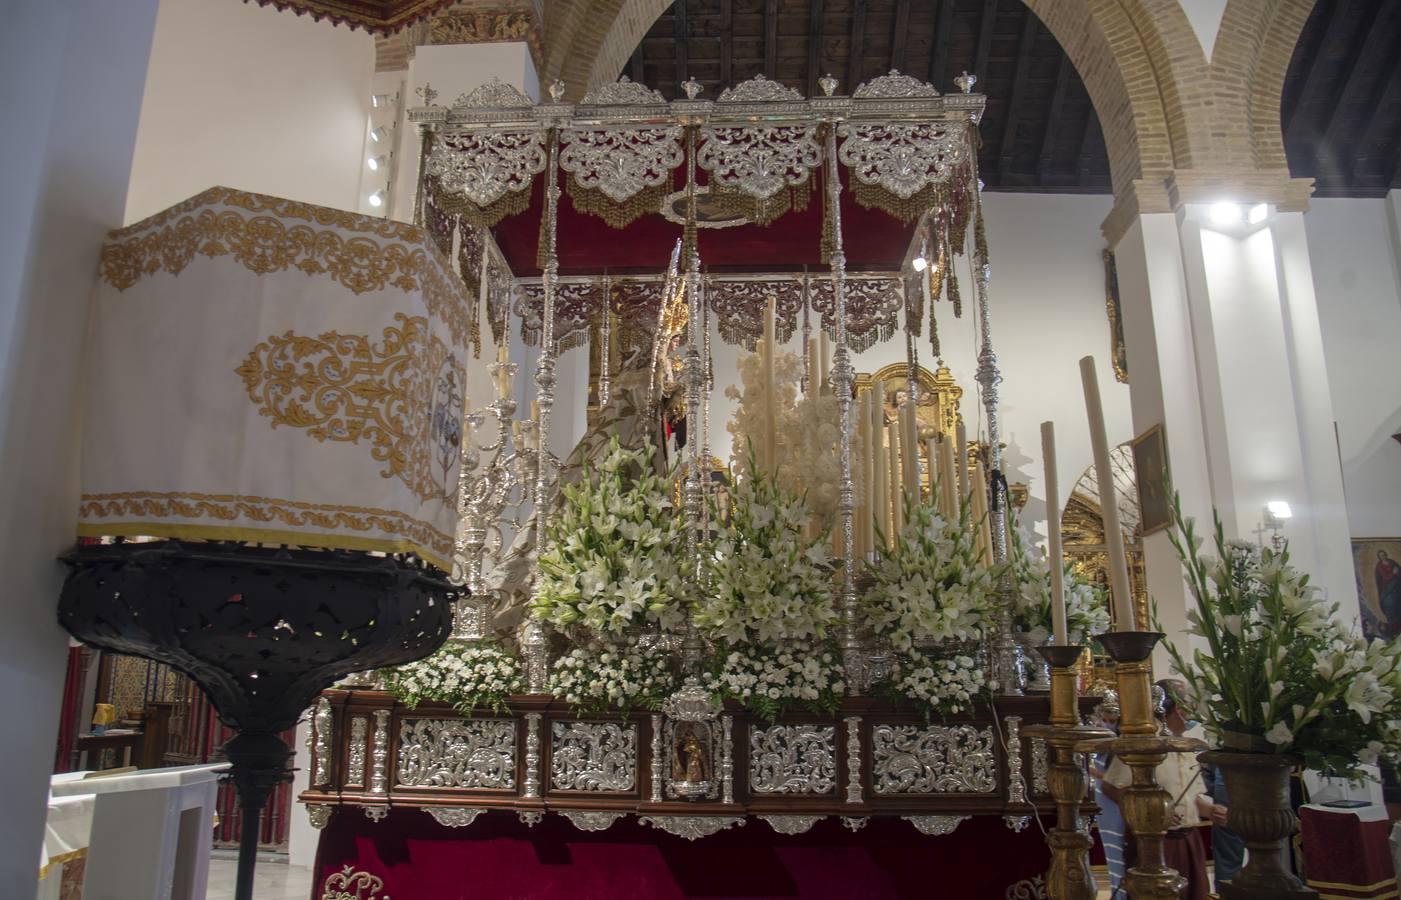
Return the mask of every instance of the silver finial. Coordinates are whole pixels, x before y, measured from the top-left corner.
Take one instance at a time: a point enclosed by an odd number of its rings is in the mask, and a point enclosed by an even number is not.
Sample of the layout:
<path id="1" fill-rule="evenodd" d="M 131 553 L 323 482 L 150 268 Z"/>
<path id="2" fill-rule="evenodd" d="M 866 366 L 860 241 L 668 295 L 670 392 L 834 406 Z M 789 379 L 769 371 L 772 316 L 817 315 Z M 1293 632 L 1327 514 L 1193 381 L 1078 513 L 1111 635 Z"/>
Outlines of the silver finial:
<path id="1" fill-rule="evenodd" d="M 564 96 L 565 90 L 565 85 L 563 81 L 557 78 L 549 86 L 548 91 L 551 101 L 555 103 L 561 102 Z"/>
<path id="2" fill-rule="evenodd" d="M 978 80 L 976 76 L 971 74 L 965 70 L 962 74 L 954 79 L 954 82 L 964 94 L 970 94 L 974 86 Z"/>
<path id="3" fill-rule="evenodd" d="M 825 97 L 832 97 L 838 85 L 838 81 L 829 73 L 818 80 L 818 84 Z"/>
<path id="4" fill-rule="evenodd" d="M 703 90 L 703 86 L 692 77 L 689 77 L 681 86 L 687 98 L 694 100 Z"/>
<path id="5" fill-rule="evenodd" d="M 426 81 L 423 86 L 417 89 L 416 93 L 420 98 L 425 106 L 432 106 L 439 92 L 431 87 Z"/>

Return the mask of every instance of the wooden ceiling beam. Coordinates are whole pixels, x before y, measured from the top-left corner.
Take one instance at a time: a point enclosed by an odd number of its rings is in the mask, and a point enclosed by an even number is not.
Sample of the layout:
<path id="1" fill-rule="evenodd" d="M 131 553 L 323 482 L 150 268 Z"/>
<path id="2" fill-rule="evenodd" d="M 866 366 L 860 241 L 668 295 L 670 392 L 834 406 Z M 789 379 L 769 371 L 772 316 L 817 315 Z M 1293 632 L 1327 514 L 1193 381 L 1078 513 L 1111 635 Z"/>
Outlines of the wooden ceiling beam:
<path id="1" fill-rule="evenodd" d="M 1043 133 L 1037 173 L 1038 183 L 1045 186 L 1054 154 L 1054 139 L 1058 123 L 1061 116 L 1072 70 L 1068 56 L 1062 53 L 1059 62 L 1054 89 L 1047 115 L 1046 126 Z"/>
<path id="2" fill-rule="evenodd" d="M 1318 136 L 1314 175 L 1331 186 L 1341 187 L 1351 178 L 1351 171 L 1344 171 L 1347 158 L 1356 156 L 1357 149 L 1340 131 L 1343 110 L 1353 106 L 1348 100 L 1363 96 L 1363 83 L 1374 74 L 1384 70 L 1385 61 L 1396 59 L 1398 26 L 1401 22 L 1401 4 L 1385 3 L 1380 5 L 1367 25 L 1361 49 L 1351 61 L 1350 67 L 1341 87 L 1332 98 L 1333 102 L 1327 120 Z M 1365 109 L 1374 115 L 1379 96 L 1368 97 Z M 1378 88 L 1386 83 L 1384 79 L 1378 79 Z"/>
<path id="3" fill-rule="evenodd" d="M 848 56 L 846 83 L 843 87 L 843 93 L 850 95 L 861 82 L 863 77 L 863 68 L 864 42 L 868 0 L 853 0 L 853 7 Z"/>
<path id="4" fill-rule="evenodd" d="M 1086 186 L 1091 177 L 1092 154 L 1095 148 L 1097 125 L 1097 116 L 1093 106 L 1090 106 L 1079 144 L 1077 174 L 1077 186 L 1082 187 Z"/>
<path id="5" fill-rule="evenodd" d="M 722 89 L 733 85 L 732 72 L 733 68 L 732 53 L 732 46 L 734 38 L 732 8 L 732 0 L 720 0 L 720 60 L 719 81 Z"/>
<path id="6" fill-rule="evenodd" d="M 643 46 L 640 41 L 630 60 L 630 67 L 629 76 L 632 81 L 641 84 L 646 84 L 645 75 Z"/>
<path id="7" fill-rule="evenodd" d="M 948 58 L 951 33 L 953 29 L 953 0 L 940 0 L 936 15 L 935 30 L 928 81 L 938 89 L 944 91 L 950 87 L 948 68 Z"/>
<path id="8" fill-rule="evenodd" d="M 778 0 L 765 0 L 764 23 L 765 30 L 764 53 L 764 73 L 767 79 L 777 79 L 777 36 L 778 14 Z"/>
<path id="9" fill-rule="evenodd" d="M 687 80 L 688 59 L 687 55 L 689 35 L 687 27 L 686 0 L 675 0 L 673 7 L 673 21 L 676 51 L 676 82 L 679 90 L 681 85 Z"/>
<path id="10" fill-rule="evenodd" d="M 1284 124 L 1285 143 L 1298 147 L 1310 126 L 1309 118 L 1305 111 L 1310 99 L 1325 88 L 1323 75 L 1330 48 L 1341 48 L 1350 36 L 1350 16 L 1345 14 L 1349 6 L 1338 4 L 1332 10 L 1323 36 L 1305 74 L 1297 93 L 1295 102 Z M 1314 157 L 1310 161 L 1316 169 L 1317 146 L 1313 146 Z"/>
<path id="11" fill-rule="evenodd" d="M 897 0 L 895 9 L 894 26 L 892 41 L 891 69 L 902 72 L 906 71 L 907 49 L 907 43 L 909 28 L 910 5 L 909 0 Z"/>
<path id="12" fill-rule="evenodd" d="M 1382 108 L 1396 109 L 1401 97 L 1401 61 L 1393 62 L 1393 68 L 1379 96 L 1379 102 L 1373 106 L 1373 113 L 1363 134 L 1354 146 L 1352 163 L 1347 180 L 1348 186 L 1356 188 L 1384 188 L 1394 181 L 1394 175 L 1387 181 L 1373 174 L 1379 169 L 1385 174 L 1391 172 L 1401 142 L 1395 115 L 1382 114 Z M 1380 165 L 1372 165 L 1380 159 Z"/>
<path id="13" fill-rule="evenodd" d="M 978 37 L 973 64 L 973 73 L 986 87 L 988 57 L 990 52 L 992 37 L 997 14 L 998 0 L 985 0 L 980 20 Z"/>
<path id="14" fill-rule="evenodd" d="M 820 70 L 821 62 L 821 45 L 823 34 L 823 0 L 809 0 L 809 16 L 807 70 L 807 96 L 811 97 L 818 93 L 818 81 L 822 74 Z"/>
<path id="15" fill-rule="evenodd" d="M 1006 108 L 1001 143 L 999 147 L 999 175 L 1004 184 L 1012 164 L 1015 140 L 1025 94 L 1025 86 L 1030 68 L 1029 58 L 1041 23 L 1029 10 L 1025 10 L 1022 29 L 1019 37 L 1014 65 L 1011 93 Z"/>

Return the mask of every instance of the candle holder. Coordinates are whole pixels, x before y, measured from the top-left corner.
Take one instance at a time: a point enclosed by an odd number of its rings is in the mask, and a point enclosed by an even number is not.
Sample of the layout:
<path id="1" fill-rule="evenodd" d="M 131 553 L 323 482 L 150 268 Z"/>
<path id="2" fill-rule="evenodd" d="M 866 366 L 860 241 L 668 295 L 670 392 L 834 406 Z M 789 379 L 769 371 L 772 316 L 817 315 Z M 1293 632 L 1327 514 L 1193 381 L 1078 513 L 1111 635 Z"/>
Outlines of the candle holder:
<path id="1" fill-rule="evenodd" d="M 1080 806 L 1086 794 L 1087 778 L 1085 768 L 1076 762 L 1076 756 L 1088 742 L 1112 739 L 1114 733 L 1106 729 L 1083 725 L 1079 717 L 1076 663 L 1085 649 L 1081 646 L 1037 646 L 1038 653 L 1051 666 L 1050 687 L 1051 712 L 1050 723 L 1028 726 L 1024 733 L 1043 740 L 1052 752 L 1048 784 L 1057 809 L 1057 825 L 1045 835 L 1052 857 L 1047 877 L 1047 891 L 1051 900 L 1095 900 L 1097 889 L 1090 866 L 1089 853 L 1093 839 L 1081 830 Z"/>
<path id="2" fill-rule="evenodd" d="M 1187 885 L 1186 878 L 1165 863 L 1164 846 L 1174 800 L 1157 781 L 1156 768 L 1171 753 L 1198 752 L 1208 747 L 1203 741 L 1162 734 L 1153 712 L 1151 652 L 1164 635 L 1159 632 L 1119 631 L 1101 635 L 1097 638 L 1115 663 L 1121 711 L 1119 737 L 1088 742 L 1080 748 L 1088 751 L 1111 750 L 1132 770 L 1132 783 L 1124 789 L 1120 806 L 1137 842 L 1138 864 L 1127 872 L 1124 882 L 1130 900 L 1177 900 Z"/>

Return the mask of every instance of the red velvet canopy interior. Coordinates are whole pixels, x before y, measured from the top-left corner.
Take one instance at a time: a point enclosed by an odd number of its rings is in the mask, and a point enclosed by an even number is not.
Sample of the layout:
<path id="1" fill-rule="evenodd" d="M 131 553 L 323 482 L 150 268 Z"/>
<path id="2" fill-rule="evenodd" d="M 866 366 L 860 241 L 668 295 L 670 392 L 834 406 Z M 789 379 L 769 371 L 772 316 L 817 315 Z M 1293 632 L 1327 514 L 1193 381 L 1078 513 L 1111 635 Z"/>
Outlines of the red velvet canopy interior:
<path id="1" fill-rule="evenodd" d="M 664 270 L 683 227 L 656 214 L 644 215 L 621 230 L 608 226 L 601 218 L 578 211 L 562 189 L 558 217 L 557 251 L 562 275 L 657 273 Z M 705 270 L 719 272 L 766 272 L 826 270 L 820 254 L 823 210 L 821 174 L 812 176 L 810 201 L 805 209 L 788 213 L 767 226 L 745 225 L 722 229 L 702 229 L 699 234 L 701 260 Z M 843 170 L 842 217 L 844 247 L 849 271 L 893 271 L 901 267 L 914 227 L 882 211 L 861 207 L 844 187 L 848 176 Z M 538 276 L 537 251 L 543 212 L 543 176 L 533 186 L 530 207 L 523 213 L 504 219 L 492 230 L 514 274 L 518 276 Z"/>

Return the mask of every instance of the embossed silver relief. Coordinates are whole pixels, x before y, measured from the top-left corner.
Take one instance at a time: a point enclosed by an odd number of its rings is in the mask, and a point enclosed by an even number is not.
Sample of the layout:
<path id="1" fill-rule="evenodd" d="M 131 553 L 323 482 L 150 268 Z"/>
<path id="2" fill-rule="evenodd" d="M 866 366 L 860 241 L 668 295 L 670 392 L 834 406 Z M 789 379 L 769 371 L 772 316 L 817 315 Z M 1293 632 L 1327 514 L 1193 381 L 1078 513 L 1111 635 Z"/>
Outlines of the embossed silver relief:
<path id="1" fill-rule="evenodd" d="M 424 810 L 440 824 L 449 827 L 466 827 L 487 810 L 480 808 L 449 807 L 429 807 Z"/>
<path id="2" fill-rule="evenodd" d="M 888 74 L 877 77 L 860 85 L 853 94 L 854 98 L 861 99 L 931 98 L 940 96 L 940 92 L 933 86 L 911 76 L 901 74 L 893 68 Z"/>
<path id="3" fill-rule="evenodd" d="M 765 821 L 778 833 L 792 835 L 804 833 L 811 829 L 824 816 L 818 815 L 760 815 L 759 818 Z"/>
<path id="4" fill-rule="evenodd" d="M 729 715 L 724 715 L 721 720 L 722 724 L 723 745 L 721 766 L 722 798 L 723 803 L 730 804 L 734 803 L 734 789 L 733 730 L 733 717 Z"/>
<path id="5" fill-rule="evenodd" d="M 968 161 L 968 142 L 962 122 L 907 122 L 882 121 L 878 123 L 848 122 L 838 126 L 838 136 L 844 139 L 837 156 L 856 179 L 865 184 L 878 187 L 902 199 L 908 199 L 929 186 L 947 182 L 953 169 Z"/>
<path id="6" fill-rule="evenodd" d="M 795 89 L 789 88 L 780 82 L 768 79 L 761 73 L 750 79 L 723 90 L 718 99 L 718 103 L 757 102 L 775 102 L 798 101 L 803 100 L 803 95 Z"/>
<path id="7" fill-rule="evenodd" d="M 403 720 L 398 758 L 398 785 L 408 787 L 450 787 L 493 790 L 509 790 L 515 787 L 516 726 L 512 720 L 479 719 L 461 720 L 419 718 Z"/>
<path id="8" fill-rule="evenodd" d="M 651 802 L 658 803 L 662 801 L 664 761 L 663 716 L 659 714 L 652 714 L 651 719 L 651 726 L 650 739 L 652 752 L 651 769 L 650 798 Z"/>
<path id="9" fill-rule="evenodd" d="M 362 808 L 366 818 L 373 822 L 377 823 L 381 821 L 388 815 L 389 809 L 387 806 L 363 806 Z"/>
<path id="10" fill-rule="evenodd" d="M 626 201 L 644 189 L 671 183 L 673 170 L 682 163 L 683 155 L 679 141 L 682 133 L 680 126 L 654 128 L 604 129 L 561 132 L 560 168 L 574 176 L 576 183 L 585 188 L 598 190 L 617 203 Z"/>
<path id="11" fill-rule="evenodd" d="M 540 729 L 542 717 L 541 713 L 526 713 L 527 730 L 525 754 L 525 782 L 523 794 L 525 798 L 538 798 L 540 794 Z"/>
<path id="12" fill-rule="evenodd" d="M 583 106 L 604 105 L 615 105 L 619 106 L 630 105 L 640 106 L 651 105 L 665 105 L 666 101 L 661 93 L 631 80 L 624 74 L 615 82 L 603 85 L 587 93 L 581 102 Z"/>
<path id="13" fill-rule="evenodd" d="M 313 718 L 313 747 L 314 773 L 313 784 L 324 787 L 331 784 L 331 747 L 334 736 L 334 721 L 332 709 L 328 701 L 323 697 L 317 701 Z"/>
<path id="14" fill-rule="evenodd" d="M 1008 770 L 1008 802 L 1019 804 L 1027 802 L 1025 780 L 1023 776 L 1023 760 L 1020 730 L 1021 716 L 1007 716 L 1004 720 L 1006 728 L 1006 746 Z M 1014 831 L 1021 830 L 1014 827 Z"/>
<path id="15" fill-rule="evenodd" d="M 322 804 L 308 804 L 306 807 L 307 816 L 311 825 L 314 829 L 320 830 L 325 828 L 329 822 L 334 810 L 334 806 Z"/>
<path id="16" fill-rule="evenodd" d="M 527 131 L 490 131 L 444 134 L 435 138 L 426 166 L 426 175 L 437 180 L 438 189 L 447 196 L 461 195 L 480 207 L 488 206 L 510 193 L 530 189 L 535 175 L 545 170 L 546 158 L 542 132 L 534 129 Z"/>
<path id="17" fill-rule="evenodd" d="M 698 165 L 712 175 L 712 184 L 726 189 L 737 190 L 758 200 L 768 200 L 785 188 L 804 184 L 821 162 L 821 152 L 815 138 L 816 128 L 810 125 L 747 126 L 708 126 L 701 129 L 701 145 L 696 160 Z"/>
<path id="18" fill-rule="evenodd" d="M 577 828 L 583 831 L 597 832 L 606 830 L 619 819 L 625 816 L 625 812 L 601 811 L 559 810 L 560 814 L 569 820 Z"/>
<path id="19" fill-rule="evenodd" d="M 460 95 L 450 106 L 454 109 L 508 108 L 533 107 L 535 103 L 531 98 L 513 85 L 494 76 L 471 92 Z"/>
<path id="20" fill-rule="evenodd" d="M 944 836 L 953 833 L 962 822 L 968 820 L 971 816 L 943 815 L 920 815 L 903 817 L 922 833 L 931 836 Z"/>
<path id="21" fill-rule="evenodd" d="M 1033 791 L 1040 796 L 1049 793 L 1048 774 L 1048 748 L 1043 738 L 1033 738 L 1032 743 L 1032 757 Z"/>
<path id="22" fill-rule="evenodd" d="M 862 720 L 858 717 L 849 717 L 845 719 L 847 730 L 847 769 L 848 783 L 846 791 L 846 803 L 861 803 L 863 799 L 861 777 L 862 764 L 861 757 L 860 726 Z"/>
<path id="23" fill-rule="evenodd" d="M 633 790 L 636 780 L 636 727 L 605 723 L 553 721 L 552 725 L 551 784 L 555 790 L 622 792 Z"/>
<path id="24" fill-rule="evenodd" d="M 366 745 L 368 718 L 364 716 L 356 716 L 351 719 L 350 728 L 350 744 L 348 750 L 348 756 L 345 786 L 352 788 L 360 788 L 364 786 L 367 749 Z"/>
<path id="25" fill-rule="evenodd" d="M 803 725 L 776 725 L 768 728 L 753 726 L 750 731 L 750 787 L 757 793 L 810 794 L 828 794 L 836 787 L 835 726 Z"/>
<path id="26" fill-rule="evenodd" d="M 979 728 L 969 725 L 947 726 L 878 725 L 872 730 L 874 790 L 878 794 L 990 793 L 997 789 L 997 773 L 993 749 L 992 728 Z"/>
<path id="27" fill-rule="evenodd" d="M 371 758 L 370 792 L 377 794 L 387 793 L 388 781 L 387 773 L 390 714 L 389 710 L 377 710 L 373 713 L 374 719 L 374 727 L 371 740 L 372 745 Z"/>
<path id="28" fill-rule="evenodd" d="M 743 826 L 745 821 L 743 817 L 699 816 L 642 816 L 639 821 L 688 840 L 693 840 L 711 835 L 735 826 Z"/>

